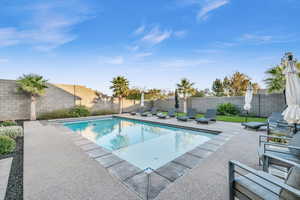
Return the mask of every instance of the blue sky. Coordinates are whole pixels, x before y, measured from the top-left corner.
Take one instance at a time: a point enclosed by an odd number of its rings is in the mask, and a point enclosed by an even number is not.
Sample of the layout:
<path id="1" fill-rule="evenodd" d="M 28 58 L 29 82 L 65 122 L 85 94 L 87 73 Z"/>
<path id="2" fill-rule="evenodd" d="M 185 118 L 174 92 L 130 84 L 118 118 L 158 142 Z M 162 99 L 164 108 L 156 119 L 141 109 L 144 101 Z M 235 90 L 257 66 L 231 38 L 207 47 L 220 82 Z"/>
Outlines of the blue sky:
<path id="1" fill-rule="evenodd" d="M 175 85 L 183 76 L 194 82 L 199 89 L 210 88 L 213 80 L 239 71 L 247 74 L 263 86 L 264 70 L 278 63 L 285 51 L 293 51 L 296 57 L 300 58 L 300 1 L 294 0 L 253 0 L 249 1 L 231 0 L 158 0 L 144 1 L 140 0 L 122 1 L 112 0 L 106 1 L 102 0 L 20 0 L 16 1 L 2 0 L 0 8 L 0 78 L 9 79 L 15 79 L 25 73 L 37 73 L 42 75 L 51 82 L 58 83 L 80 84 L 109 93 L 110 80 L 115 76 L 120 75 L 126 76 L 130 81 L 131 86 L 151 88 L 173 89 Z"/>

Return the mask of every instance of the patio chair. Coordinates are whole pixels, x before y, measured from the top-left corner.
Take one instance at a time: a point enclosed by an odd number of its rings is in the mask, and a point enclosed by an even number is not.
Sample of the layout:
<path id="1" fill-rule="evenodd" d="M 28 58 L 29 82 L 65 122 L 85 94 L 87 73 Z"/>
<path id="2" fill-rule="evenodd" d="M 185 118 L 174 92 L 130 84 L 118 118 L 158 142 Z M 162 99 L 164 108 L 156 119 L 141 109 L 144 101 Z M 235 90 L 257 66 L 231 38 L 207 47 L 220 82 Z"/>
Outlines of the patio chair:
<path id="1" fill-rule="evenodd" d="M 188 109 L 187 114 L 188 115 L 184 116 L 177 117 L 177 120 L 182 121 L 188 121 L 190 119 L 195 119 L 196 115 L 196 110 L 194 109 Z"/>
<path id="2" fill-rule="evenodd" d="M 300 199 L 300 165 L 286 160 L 281 161 L 288 163 L 291 167 L 288 175 L 286 179 L 281 179 L 266 172 L 261 171 L 253 169 L 237 161 L 229 161 L 229 200 L 233 200 L 236 198 L 242 200 L 247 200 L 251 199 L 256 200 L 283 200 L 281 199 L 289 200 L 293 200 Z M 272 157 L 275 159 L 277 157 Z"/>
<path id="3" fill-rule="evenodd" d="M 216 117 L 217 111 L 214 109 L 208 109 L 205 114 L 204 117 L 195 119 L 197 123 L 204 123 L 209 124 L 209 122 L 216 121 Z"/>
<path id="4" fill-rule="evenodd" d="M 272 134 L 284 136 L 291 136 L 292 132 L 291 127 L 284 119 L 282 113 L 278 112 L 273 112 L 269 118 L 268 117 L 267 124 L 267 133 L 268 135 Z"/>
<path id="5" fill-rule="evenodd" d="M 291 137 L 280 136 L 260 135 L 259 138 L 259 147 L 258 151 L 259 155 L 259 164 L 261 164 L 263 160 L 262 161 L 262 156 L 267 153 L 268 154 L 276 156 L 283 159 L 292 161 L 296 163 L 300 164 L 300 132 L 296 133 L 298 134 L 295 134 Z M 279 161 L 276 162 L 271 165 L 275 168 L 279 168 L 286 167 L 284 164 Z"/>
<path id="6" fill-rule="evenodd" d="M 162 113 L 158 113 L 157 116 L 157 117 L 161 119 L 165 119 L 169 117 L 175 117 L 176 116 L 175 113 L 175 109 L 170 109 L 167 114 Z"/>

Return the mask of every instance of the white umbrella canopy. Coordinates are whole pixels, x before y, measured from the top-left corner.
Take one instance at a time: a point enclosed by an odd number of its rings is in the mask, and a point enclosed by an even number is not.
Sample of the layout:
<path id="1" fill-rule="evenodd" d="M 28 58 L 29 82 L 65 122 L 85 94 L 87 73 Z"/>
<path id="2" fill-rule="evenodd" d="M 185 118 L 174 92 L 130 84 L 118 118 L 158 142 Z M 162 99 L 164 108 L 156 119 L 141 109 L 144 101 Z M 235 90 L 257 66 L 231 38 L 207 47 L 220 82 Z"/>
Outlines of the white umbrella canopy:
<path id="1" fill-rule="evenodd" d="M 141 96 L 141 104 L 140 102 L 141 107 L 144 107 L 144 93 L 142 93 Z"/>
<path id="2" fill-rule="evenodd" d="M 296 61 L 294 60 L 293 59 L 291 54 L 288 54 L 288 59 L 286 65 L 285 71 L 284 72 L 286 79 L 286 101 L 288 106 L 284 112 L 282 113 L 284 117 L 284 118 L 288 123 L 292 123 L 296 124 L 300 123 L 300 80 L 299 75 L 298 77 L 299 72 L 296 67 Z"/>
<path id="3" fill-rule="evenodd" d="M 253 88 L 251 84 L 249 84 L 247 88 L 247 90 L 245 96 L 245 101 L 244 110 L 249 111 L 250 111 L 251 107 L 251 104 L 253 96 Z"/>

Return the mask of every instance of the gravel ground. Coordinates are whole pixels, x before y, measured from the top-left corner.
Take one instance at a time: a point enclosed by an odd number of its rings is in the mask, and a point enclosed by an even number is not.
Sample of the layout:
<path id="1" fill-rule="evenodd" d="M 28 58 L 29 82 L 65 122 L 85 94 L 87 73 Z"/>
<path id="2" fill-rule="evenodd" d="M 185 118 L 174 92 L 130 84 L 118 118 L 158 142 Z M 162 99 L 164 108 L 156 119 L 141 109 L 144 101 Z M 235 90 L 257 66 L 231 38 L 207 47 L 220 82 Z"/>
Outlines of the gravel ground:
<path id="1" fill-rule="evenodd" d="M 23 198 L 23 146 L 24 142 L 23 137 L 19 137 L 16 141 L 17 144 L 15 153 L 13 155 L 13 159 L 9 178 L 8 183 L 5 199 L 6 200 L 22 200 Z"/>

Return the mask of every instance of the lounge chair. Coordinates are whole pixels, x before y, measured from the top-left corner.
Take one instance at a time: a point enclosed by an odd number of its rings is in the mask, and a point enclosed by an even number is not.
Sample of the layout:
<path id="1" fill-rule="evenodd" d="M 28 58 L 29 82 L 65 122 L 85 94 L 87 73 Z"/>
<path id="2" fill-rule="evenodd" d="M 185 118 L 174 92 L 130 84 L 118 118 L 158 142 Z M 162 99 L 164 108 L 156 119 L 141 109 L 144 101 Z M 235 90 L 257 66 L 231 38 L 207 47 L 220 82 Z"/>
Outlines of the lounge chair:
<path id="1" fill-rule="evenodd" d="M 195 119 L 196 115 L 196 110 L 194 109 L 188 109 L 187 114 L 186 116 L 181 116 L 176 118 L 180 121 L 188 121 L 190 119 Z"/>
<path id="2" fill-rule="evenodd" d="M 204 117 L 195 119 L 197 123 L 204 123 L 208 124 L 209 122 L 216 121 L 216 115 L 217 111 L 214 109 L 208 109 L 205 114 Z"/>
<path id="3" fill-rule="evenodd" d="M 157 108 L 153 107 L 151 110 L 151 114 L 153 115 L 157 115 Z"/>
<path id="4" fill-rule="evenodd" d="M 146 117 L 150 116 L 151 115 L 156 115 L 157 113 L 157 108 L 153 108 L 149 111 L 146 111 L 141 113 L 141 116 Z"/>
<path id="5" fill-rule="evenodd" d="M 272 134 L 278 134 L 282 135 L 284 133 L 285 136 L 286 134 L 289 130 L 287 129 L 288 125 L 284 120 L 282 114 L 279 112 L 273 112 L 268 118 L 267 122 L 245 122 L 240 125 L 244 126 L 245 128 L 249 128 L 253 129 L 258 130 L 263 127 L 267 127 L 267 130 L 268 134 L 274 133 Z"/>
<path id="6" fill-rule="evenodd" d="M 281 160 L 291 166 L 289 174 L 285 180 L 281 179 L 266 172 L 256 170 L 244 165 L 237 161 L 229 161 L 229 200 L 234 200 L 236 196 L 239 199 L 247 200 L 251 199 L 258 200 L 268 199 L 277 200 L 284 199 L 289 200 L 293 200 L 300 199 L 300 165 L 294 163 L 287 160 Z M 264 157 L 268 157 L 267 153 Z M 273 159 L 277 159 L 274 156 Z"/>
<path id="7" fill-rule="evenodd" d="M 175 109 L 170 109 L 167 114 L 159 113 L 158 112 L 157 117 L 161 119 L 165 119 L 169 117 L 175 117 L 176 116 L 175 113 Z"/>
<path id="8" fill-rule="evenodd" d="M 262 157 L 264 154 L 268 153 L 268 154 L 276 156 L 283 159 L 292 161 L 296 163 L 300 164 L 300 132 L 299 132 L 290 137 L 280 136 L 260 135 L 259 140 L 259 151 L 258 149 L 260 165 L 263 162 Z M 285 165 L 278 161 L 277 163 L 273 163 L 272 165 L 277 168 L 279 167 L 283 168 L 287 167 Z"/>

